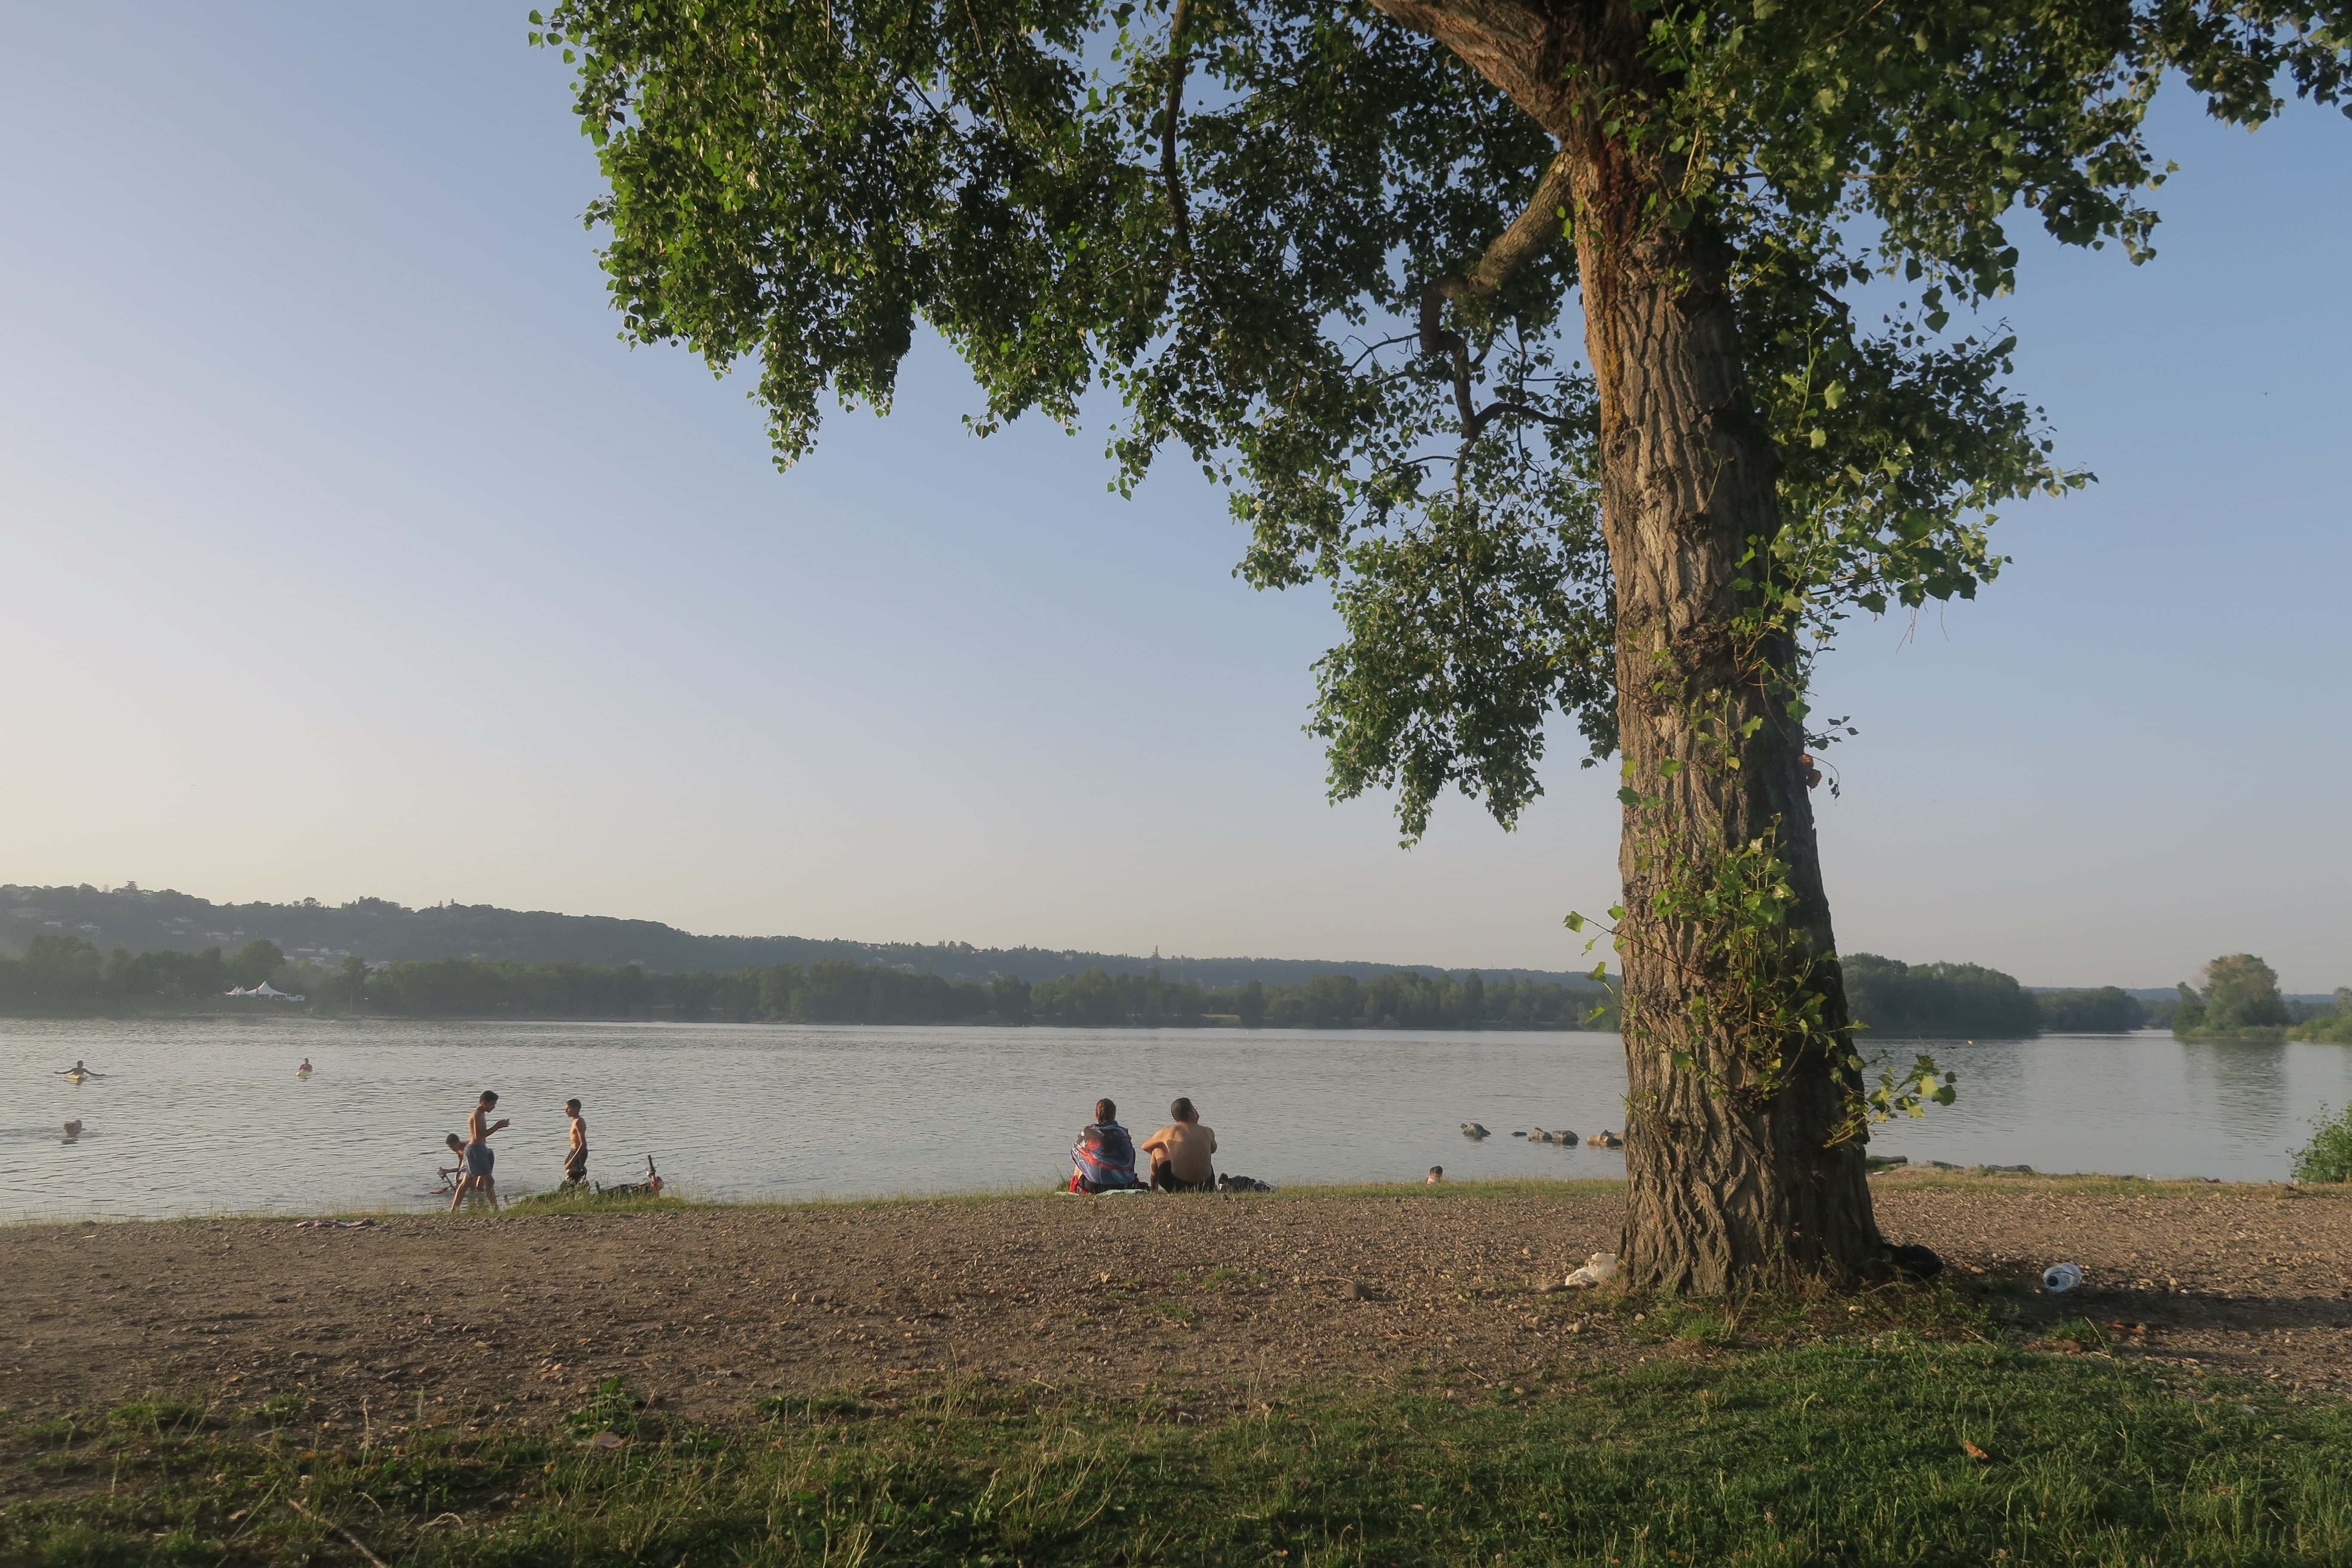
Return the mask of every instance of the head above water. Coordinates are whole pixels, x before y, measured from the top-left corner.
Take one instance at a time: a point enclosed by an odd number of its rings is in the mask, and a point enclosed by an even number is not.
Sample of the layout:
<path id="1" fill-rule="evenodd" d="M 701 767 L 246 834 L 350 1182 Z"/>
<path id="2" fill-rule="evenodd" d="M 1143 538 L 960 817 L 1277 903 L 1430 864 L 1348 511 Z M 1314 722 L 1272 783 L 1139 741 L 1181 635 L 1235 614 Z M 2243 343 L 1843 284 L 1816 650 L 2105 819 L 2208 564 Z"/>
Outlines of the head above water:
<path id="1" fill-rule="evenodd" d="M 1171 1114 L 1173 1121 L 1183 1123 L 1193 1123 L 1198 1121 L 1200 1115 L 1189 1097 L 1179 1097 L 1171 1102 Z"/>
<path id="2" fill-rule="evenodd" d="M 1115 1103 L 1107 1098 L 1097 1100 L 1094 1110 L 1096 1121 L 1099 1123 L 1108 1123 L 1116 1121 L 1117 1109 Z"/>

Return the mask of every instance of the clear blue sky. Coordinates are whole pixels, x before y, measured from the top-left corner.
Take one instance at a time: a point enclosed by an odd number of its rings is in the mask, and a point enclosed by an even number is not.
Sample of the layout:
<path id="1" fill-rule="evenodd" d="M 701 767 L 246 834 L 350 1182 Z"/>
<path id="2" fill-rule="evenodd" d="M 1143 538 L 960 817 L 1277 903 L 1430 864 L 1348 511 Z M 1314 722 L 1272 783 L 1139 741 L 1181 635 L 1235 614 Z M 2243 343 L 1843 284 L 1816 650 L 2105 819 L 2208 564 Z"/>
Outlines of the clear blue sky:
<path id="1" fill-rule="evenodd" d="M 1106 495 L 1100 431 L 965 436 L 971 390 L 951 358 L 919 350 L 893 416 L 835 416 L 815 460 L 777 476 L 751 403 L 681 353 L 622 347 L 578 216 L 596 186 L 558 59 L 524 45 L 526 5 L 140 5 L 16 0 L 0 21 L 0 579 L 11 747 L 0 776 L 1 880 L 164 884 L 217 898 L 383 895 L 656 917 L 697 930 L 1549 967 L 1576 961 L 1559 917 L 1612 901 L 1614 775 L 1579 772 L 1564 735 L 1544 799 L 1511 836 L 1460 802 L 1407 854 L 1381 801 L 1325 805 L 1318 746 L 1299 731 L 1332 617 L 1316 596 L 1254 595 L 1228 574 L 1242 543 L 1215 494 L 1173 468 L 1132 504 Z M 2167 984 L 2225 950 L 2265 953 L 2294 990 L 2352 983 L 2346 453 L 2352 324 L 2336 283 L 2352 251 L 2352 124 L 2312 110 L 2252 136 L 2203 124 L 2179 102 L 2158 137 L 2180 163 L 2152 265 L 2033 245 L 2016 300 L 2022 377 L 2096 489 L 2015 510 L 1999 534 L 2016 563 L 1979 605 L 1855 628 L 1825 667 L 1822 703 L 1864 730 L 1837 753 L 1844 796 L 1820 802 L 1830 882 L 1845 947 L 1996 963 L 2032 984 Z"/>

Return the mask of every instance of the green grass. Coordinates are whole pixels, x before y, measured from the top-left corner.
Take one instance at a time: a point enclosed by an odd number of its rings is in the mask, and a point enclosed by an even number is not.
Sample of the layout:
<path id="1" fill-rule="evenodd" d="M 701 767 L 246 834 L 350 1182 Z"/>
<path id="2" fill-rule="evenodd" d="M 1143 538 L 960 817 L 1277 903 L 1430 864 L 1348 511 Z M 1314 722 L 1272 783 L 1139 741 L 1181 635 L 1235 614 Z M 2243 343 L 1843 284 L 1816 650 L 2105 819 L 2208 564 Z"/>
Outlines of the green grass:
<path id="1" fill-rule="evenodd" d="M 2102 1356 L 2040 1356 L 2000 1344 L 1946 1344 L 1899 1332 L 1704 1363 L 1675 1359 L 1543 1387 L 1325 1391 L 1233 1413 L 1169 1396 L 1118 1401 L 1003 1385 L 869 1388 L 769 1402 L 764 1415 L 725 1429 L 675 1423 L 609 1384 L 553 1430 L 303 1429 L 279 1413 L 232 1413 L 151 1402 L 82 1421 L 0 1420 L 0 1563 L 35 1564 L 356 1563 L 332 1521 L 399 1568 L 443 1564 L 1262 1564 L 1588 1563 L 1612 1568 L 1675 1564 L 2336 1564 L 2352 1558 L 2352 1411 L 2228 1386 L 2175 1388 Z"/>

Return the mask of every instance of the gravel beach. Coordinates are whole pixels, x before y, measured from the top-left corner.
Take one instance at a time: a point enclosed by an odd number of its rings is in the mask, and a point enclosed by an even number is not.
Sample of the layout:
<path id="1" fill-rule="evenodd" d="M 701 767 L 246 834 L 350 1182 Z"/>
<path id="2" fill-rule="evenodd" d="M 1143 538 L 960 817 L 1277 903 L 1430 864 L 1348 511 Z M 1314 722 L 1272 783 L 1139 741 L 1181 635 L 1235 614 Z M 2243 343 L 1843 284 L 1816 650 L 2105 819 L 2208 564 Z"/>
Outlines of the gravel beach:
<path id="1" fill-rule="evenodd" d="M 1212 1405 L 1258 1400 L 1300 1382 L 1436 1375 L 1477 1385 L 1541 1380 L 1584 1364 L 1727 1350 L 1664 1341 L 1576 1291 L 1545 1290 L 1591 1251 L 1614 1247 L 1622 1191 L 1611 1183 L 1491 1187 L 1300 1190 L 1269 1194 L 1083 1199 L 1048 1195 L 831 1205 L 379 1218 L 362 1228 L 299 1228 L 283 1218 L 44 1225 L 0 1228 L 0 1404 L 20 1412 L 96 1407 L 157 1393 L 256 1404 L 296 1393 L 353 1422 L 435 1407 L 551 1416 L 614 1375 L 677 1412 L 723 1418 L 769 1394 L 970 1375 L 1130 1394 L 1175 1390 Z M 2352 1194 L 2268 1185 L 2208 1185 L 1894 1172 L 1873 1180 L 1889 1239 L 1927 1243 L 2032 1336 L 2063 1318 L 2100 1324 L 2112 1353 L 2274 1378 L 2312 1392 L 2352 1393 Z M 2040 1268 L 2063 1258 L 2084 1266 L 2086 1286 L 2061 1299 L 2039 1291 Z"/>

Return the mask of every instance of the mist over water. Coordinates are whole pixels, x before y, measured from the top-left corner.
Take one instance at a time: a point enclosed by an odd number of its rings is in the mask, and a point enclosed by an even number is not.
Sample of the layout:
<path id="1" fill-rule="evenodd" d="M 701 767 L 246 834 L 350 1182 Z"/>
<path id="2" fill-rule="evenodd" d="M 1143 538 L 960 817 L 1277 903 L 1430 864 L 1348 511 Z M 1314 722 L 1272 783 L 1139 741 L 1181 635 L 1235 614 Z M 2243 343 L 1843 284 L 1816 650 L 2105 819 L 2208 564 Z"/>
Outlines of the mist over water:
<path id="1" fill-rule="evenodd" d="M 1272 1181 L 1416 1181 L 1434 1163 L 1453 1177 L 1615 1177 L 1622 1155 L 1510 1138 L 1532 1125 L 1582 1133 L 1623 1126 L 1622 1046 L 1612 1034 L 1025 1029 L 236 1019 L 7 1022 L 0 1032 L 0 1219 L 432 1206 L 435 1169 L 481 1089 L 495 1089 L 514 1124 L 493 1140 L 501 1197 L 546 1189 L 560 1180 L 567 1097 L 585 1101 L 594 1181 L 635 1180 L 650 1152 L 677 1193 L 718 1198 L 797 1198 L 1046 1187 L 1067 1176 L 1067 1146 L 1103 1095 L 1139 1136 L 1163 1123 L 1171 1099 L 1189 1094 L 1220 1138 L 1219 1170 Z M 2352 1048 L 2317 1045 L 2187 1045 L 2155 1035 L 1923 1045 L 1960 1079 L 1959 1103 L 1877 1131 L 1873 1151 L 1958 1163 L 2030 1163 L 2042 1170 L 2280 1180 L 2320 1106 L 2352 1100 Z M 52 1075 L 79 1058 L 107 1076 L 78 1086 Z M 1909 1060 L 1911 1042 L 1870 1042 L 1864 1054 Z M 1495 1131 L 1483 1143 L 1460 1135 L 1465 1120 Z M 59 1130 L 71 1118 L 87 1130 L 68 1143 Z"/>

